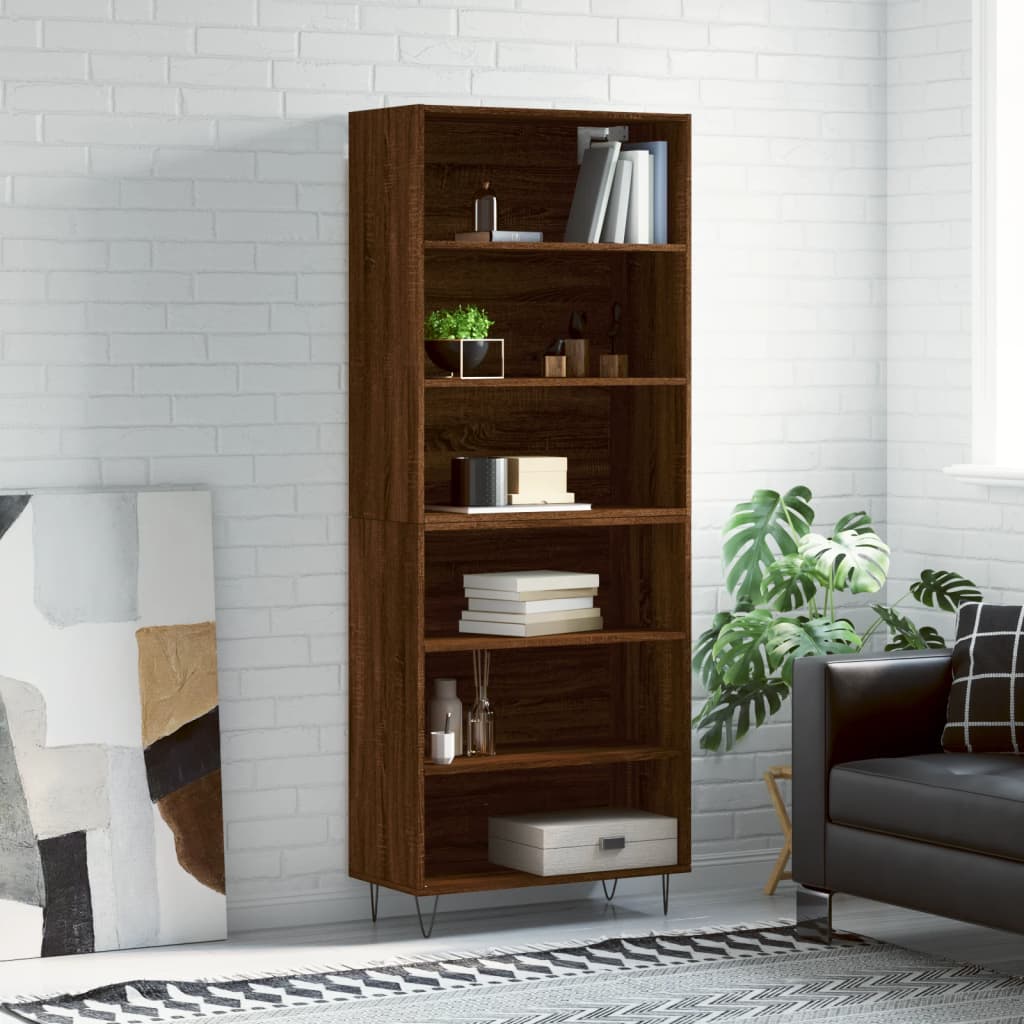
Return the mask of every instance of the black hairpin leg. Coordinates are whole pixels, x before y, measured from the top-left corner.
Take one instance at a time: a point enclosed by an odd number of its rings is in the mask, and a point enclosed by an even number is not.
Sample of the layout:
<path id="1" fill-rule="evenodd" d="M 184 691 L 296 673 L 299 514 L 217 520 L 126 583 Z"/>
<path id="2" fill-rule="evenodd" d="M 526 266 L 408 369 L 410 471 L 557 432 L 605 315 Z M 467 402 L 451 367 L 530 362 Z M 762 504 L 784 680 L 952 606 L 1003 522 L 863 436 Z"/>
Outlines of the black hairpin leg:
<path id="1" fill-rule="evenodd" d="M 661 877 L 662 897 L 663 905 L 663 914 L 667 917 L 669 902 L 669 895 L 671 874 L 663 874 Z"/>
<path id="2" fill-rule="evenodd" d="M 370 901 L 372 922 L 376 923 L 378 919 L 378 910 L 379 904 L 380 886 L 374 883 L 370 883 Z"/>
<path id="3" fill-rule="evenodd" d="M 415 897 L 417 915 L 421 932 L 425 940 L 431 936 L 434 926 L 439 898 L 439 896 L 435 896 L 429 920 L 429 926 L 425 927 L 420 905 L 420 897 Z"/>
<path id="4" fill-rule="evenodd" d="M 607 881 L 602 879 L 601 882 L 605 897 L 608 902 L 611 902 L 614 898 L 617 890 L 618 878 L 615 878 L 612 883 L 611 890 L 608 889 Z"/>

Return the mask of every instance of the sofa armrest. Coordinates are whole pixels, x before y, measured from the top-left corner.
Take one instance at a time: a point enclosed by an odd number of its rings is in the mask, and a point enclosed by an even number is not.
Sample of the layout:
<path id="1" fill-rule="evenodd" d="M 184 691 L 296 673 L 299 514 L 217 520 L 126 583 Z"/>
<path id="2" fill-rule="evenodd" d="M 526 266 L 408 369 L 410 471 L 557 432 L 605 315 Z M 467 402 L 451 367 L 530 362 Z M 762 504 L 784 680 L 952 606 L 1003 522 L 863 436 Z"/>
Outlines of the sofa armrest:
<path id="1" fill-rule="evenodd" d="M 888 653 L 874 656 L 854 655 L 799 659 L 794 665 L 793 710 L 793 878 L 813 888 L 828 889 L 825 864 L 825 828 L 827 820 L 829 773 L 834 764 L 855 760 L 939 752 L 951 680 L 951 653 L 947 650 Z"/>

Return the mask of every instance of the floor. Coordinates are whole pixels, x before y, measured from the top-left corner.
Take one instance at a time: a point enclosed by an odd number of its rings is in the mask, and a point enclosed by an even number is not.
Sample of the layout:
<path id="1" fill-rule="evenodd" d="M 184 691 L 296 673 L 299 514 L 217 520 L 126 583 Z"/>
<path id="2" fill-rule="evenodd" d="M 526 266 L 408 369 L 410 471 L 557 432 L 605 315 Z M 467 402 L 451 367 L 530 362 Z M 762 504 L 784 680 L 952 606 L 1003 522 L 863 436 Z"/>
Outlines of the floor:
<path id="1" fill-rule="evenodd" d="M 403 958 L 429 959 L 452 953 L 467 953 L 520 946 L 569 942 L 607 936 L 739 925 L 793 918 L 793 887 L 786 882 L 772 898 L 752 889 L 680 894 L 672 898 L 668 919 L 662 917 L 659 896 L 620 896 L 610 905 L 599 897 L 562 903 L 503 909 L 497 920 L 493 911 L 471 911 L 439 915 L 433 939 L 421 939 L 415 918 L 390 918 L 372 926 L 368 921 L 341 925 L 247 933 L 222 943 L 31 961 L 0 963 L 0 1000 L 82 990 L 108 983 L 139 978 L 185 979 L 247 976 L 360 965 Z M 920 914 L 850 897 L 836 898 L 835 926 L 920 950 L 979 963 L 1007 973 L 1024 974 L 1024 937 Z"/>

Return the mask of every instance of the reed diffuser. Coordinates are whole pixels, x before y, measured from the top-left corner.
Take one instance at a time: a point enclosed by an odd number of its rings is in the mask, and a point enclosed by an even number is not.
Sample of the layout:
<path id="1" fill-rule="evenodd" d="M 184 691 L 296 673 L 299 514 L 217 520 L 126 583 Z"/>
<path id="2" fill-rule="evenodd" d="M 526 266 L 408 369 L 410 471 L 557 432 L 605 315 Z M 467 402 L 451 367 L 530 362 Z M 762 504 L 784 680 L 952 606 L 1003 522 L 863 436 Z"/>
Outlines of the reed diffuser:
<path id="1" fill-rule="evenodd" d="M 466 752 L 467 756 L 492 755 L 496 753 L 494 738 L 494 714 L 489 702 L 488 695 L 491 655 L 490 651 L 473 650 L 472 654 L 473 658 L 473 672 L 476 696 L 468 715 L 467 726 Z"/>

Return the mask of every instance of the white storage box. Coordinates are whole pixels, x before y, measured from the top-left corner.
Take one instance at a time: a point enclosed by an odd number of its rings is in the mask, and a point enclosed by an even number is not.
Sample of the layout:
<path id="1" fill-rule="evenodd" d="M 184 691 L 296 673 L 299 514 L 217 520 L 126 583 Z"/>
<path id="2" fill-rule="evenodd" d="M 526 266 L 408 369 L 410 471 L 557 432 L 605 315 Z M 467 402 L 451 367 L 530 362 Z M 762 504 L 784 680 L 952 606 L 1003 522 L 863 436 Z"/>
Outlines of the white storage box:
<path id="1" fill-rule="evenodd" d="M 582 810 L 490 817 L 489 822 L 489 860 L 495 864 L 542 876 L 622 870 L 673 865 L 677 862 L 677 818 L 631 809 L 586 809 Z"/>

